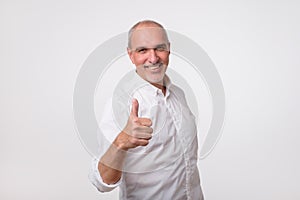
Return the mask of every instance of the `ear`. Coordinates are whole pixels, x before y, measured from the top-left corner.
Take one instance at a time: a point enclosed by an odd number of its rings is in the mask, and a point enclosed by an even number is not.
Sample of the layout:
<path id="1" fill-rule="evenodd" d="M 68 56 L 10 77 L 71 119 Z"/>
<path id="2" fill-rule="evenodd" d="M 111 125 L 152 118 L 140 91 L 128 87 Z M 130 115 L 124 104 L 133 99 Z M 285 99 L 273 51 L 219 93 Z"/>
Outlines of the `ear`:
<path id="1" fill-rule="evenodd" d="M 134 64 L 133 55 L 133 51 L 127 47 L 127 53 L 132 63 Z"/>
<path id="2" fill-rule="evenodd" d="M 169 56 L 171 51 L 170 50 L 170 42 L 168 42 L 168 46 L 169 54 Z"/>

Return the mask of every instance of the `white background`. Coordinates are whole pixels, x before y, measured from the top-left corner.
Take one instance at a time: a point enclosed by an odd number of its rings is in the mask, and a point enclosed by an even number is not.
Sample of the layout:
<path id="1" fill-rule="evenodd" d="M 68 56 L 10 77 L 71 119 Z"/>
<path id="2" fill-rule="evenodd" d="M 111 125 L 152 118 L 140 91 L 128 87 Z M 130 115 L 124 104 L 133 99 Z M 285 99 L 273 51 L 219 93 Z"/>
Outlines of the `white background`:
<path id="1" fill-rule="evenodd" d="M 72 107 L 72 95 L 77 75 L 83 62 L 96 47 L 111 37 L 128 30 L 136 22 L 143 19 L 153 19 L 159 21 L 167 28 L 183 34 L 197 42 L 208 54 L 216 65 L 224 84 L 227 103 L 226 120 L 222 136 L 212 154 L 200 162 L 203 189 L 207 200 L 229 199 L 234 200 L 294 200 L 299 199 L 300 162 L 298 153 L 300 149 L 299 123 L 300 113 L 300 82 L 298 78 L 300 70 L 300 22 L 300 1 L 187 1 L 163 1 L 159 0 L 145 1 L 78 1 L 63 0 L 59 1 L 1 0 L 0 5 L 0 114 L 0 199 L 7 200 L 51 199 L 55 200 L 74 199 L 117 199 L 118 191 L 106 194 L 99 194 L 87 178 L 91 160 L 90 156 L 81 144 L 75 128 Z"/>

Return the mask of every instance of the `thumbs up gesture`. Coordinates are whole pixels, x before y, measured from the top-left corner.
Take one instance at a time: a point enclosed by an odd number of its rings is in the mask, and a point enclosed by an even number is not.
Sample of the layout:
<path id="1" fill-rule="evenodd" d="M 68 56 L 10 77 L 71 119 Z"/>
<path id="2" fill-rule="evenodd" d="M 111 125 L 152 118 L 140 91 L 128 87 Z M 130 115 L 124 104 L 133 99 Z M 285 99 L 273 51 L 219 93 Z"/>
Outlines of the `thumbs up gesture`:
<path id="1" fill-rule="evenodd" d="M 137 100 L 133 98 L 132 104 L 132 108 L 126 125 L 124 129 L 117 137 L 114 142 L 120 149 L 127 150 L 131 148 L 134 148 L 138 146 L 145 146 L 150 142 L 148 141 L 152 138 L 152 134 L 153 130 L 150 126 L 152 125 L 152 121 L 148 118 L 139 118 L 138 115 L 139 104 Z"/>

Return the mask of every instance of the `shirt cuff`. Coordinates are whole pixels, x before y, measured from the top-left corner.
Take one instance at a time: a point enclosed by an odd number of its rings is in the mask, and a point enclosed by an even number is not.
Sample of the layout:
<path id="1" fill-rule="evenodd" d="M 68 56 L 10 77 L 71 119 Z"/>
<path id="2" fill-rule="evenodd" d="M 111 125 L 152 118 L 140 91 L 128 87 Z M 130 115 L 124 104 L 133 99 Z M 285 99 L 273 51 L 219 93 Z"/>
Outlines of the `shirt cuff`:
<path id="1" fill-rule="evenodd" d="M 108 184 L 104 182 L 99 172 L 98 168 L 98 164 L 99 160 L 95 158 L 94 157 L 92 164 L 91 173 L 90 171 L 89 178 L 90 180 L 95 187 L 101 192 L 107 192 L 111 191 L 120 185 L 122 180 L 122 175 L 120 179 L 117 183 L 112 184 Z"/>

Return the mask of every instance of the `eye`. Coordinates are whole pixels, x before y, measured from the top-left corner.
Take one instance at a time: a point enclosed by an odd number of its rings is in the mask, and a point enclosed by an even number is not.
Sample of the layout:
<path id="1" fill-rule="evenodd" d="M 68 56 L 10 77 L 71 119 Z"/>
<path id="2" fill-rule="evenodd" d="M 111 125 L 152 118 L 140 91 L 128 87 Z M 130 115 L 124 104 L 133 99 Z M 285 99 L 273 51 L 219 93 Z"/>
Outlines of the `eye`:
<path id="1" fill-rule="evenodd" d="M 145 48 L 140 48 L 142 49 L 137 49 L 136 52 L 142 54 L 146 53 L 147 51 L 147 49 Z"/>
<path id="2" fill-rule="evenodd" d="M 161 51 L 167 51 L 167 47 L 165 45 L 161 45 L 157 47 L 156 46 L 155 51 L 163 52 Z"/>

